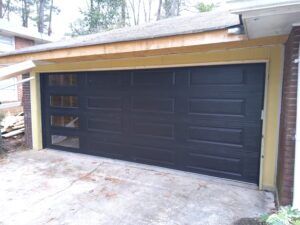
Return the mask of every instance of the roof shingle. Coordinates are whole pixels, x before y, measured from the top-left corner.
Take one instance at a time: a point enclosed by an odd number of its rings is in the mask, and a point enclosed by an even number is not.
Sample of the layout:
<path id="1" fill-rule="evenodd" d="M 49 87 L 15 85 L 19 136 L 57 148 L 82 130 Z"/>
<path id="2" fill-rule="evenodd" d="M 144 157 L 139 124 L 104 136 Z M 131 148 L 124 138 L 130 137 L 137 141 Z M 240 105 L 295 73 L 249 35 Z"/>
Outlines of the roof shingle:
<path id="1" fill-rule="evenodd" d="M 191 16 L 181 16 L 162 20 L 150 23 L 132 27 L 128 27 L 95 34 L 87 35 L 69 39 L 69 40 L 60 41 L 46 44 L 38 45 L 2 54 L 0 56 L 16 55 L 21 54 L 40 52 L 59 49 L 63 49 L 77 47 L 112 43 L 148 39 L 186 34 L 200 33 L 202 32 L 222 29 L 238 25 L 240 24 L 239 16 L 225 11 L 213 11 L 205 13 L 195 14 Z"/>

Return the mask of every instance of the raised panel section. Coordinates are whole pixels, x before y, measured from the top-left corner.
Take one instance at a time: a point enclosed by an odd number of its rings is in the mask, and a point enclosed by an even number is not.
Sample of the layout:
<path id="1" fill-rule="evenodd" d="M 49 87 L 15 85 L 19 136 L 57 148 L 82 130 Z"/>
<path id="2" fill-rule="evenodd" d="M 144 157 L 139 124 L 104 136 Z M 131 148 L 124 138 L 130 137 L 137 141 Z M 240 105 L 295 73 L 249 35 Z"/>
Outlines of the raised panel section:
<path id="1" fill-rule="evenodd" d="M 158 148 L 154 148 L 146 146 L 132 146 L 132 152 L 134 160 L 138 162 L 150 164 L 159 165 L 163 165 L 170 166 L 175 165 L 175 152 L 167 149 Z"/>
<path id="2" fill-rule="evenodd" d="M 159 86 L 157 87 L 166 86 L 171 86 L 175 85 L 175 73 L 172 71 L 153 71 L 149 70 L 151 71 L 146 71 L 135 73 L 132 74 L 132 79 L 131 84 L 134 86 Z"/>
<path id="3" fill-rule="evenodd" d="M 88 119 L 88 123 L 87 126 L 88 130 L 98 131 L 105 132 L 122 133 L 122 124 L 121 119 L 110 120 L 106 119 L 104 120 L 96 119 L 90 118 L 92 119 Z"/>
<path id="4" fill-rule="evenodd" d="M 245 77 L 243 71 L 243 69 L 239 67 L 226 67 L 225 65 L 224 69 L 223 69 L 219 67 L 210 67 L 200 68 L 202 67 L 191 69 L 190 78 L 190 86 L 205 85 L 224 85 L 241 84 L 245 83 Z"/>
<path id="5" fill-rule="evenodd" d="M 200 127 L 189 127 L 188 130 L 189 139 L 195 141 L 208 141 L 221 143 L 236 144 L 242 145 L 243 141 L 243 135 L 242 129 L 236 129 L 220 128 Z"/>
<path id="6" fill-rule="evenodd" d="M 102 72 L 97 72 L 89 73 L 87 77 L 87 83 L 89 87 L 100 87 L 104 88 L 111 87 L 115 87 L 122 86 L 123 81 L 122 77 L 125 76 L 123 73 L 119 72 L 108 72 L 104 71 Z"/>
<path id="7" fill-rule="evenodd" d="M 147 136 L 165 138 L 173 138 L 174 136 L 174 125 L 170 124 L 154 123 L 148 123 L 138 122 L 134 122 L 133 125 L 133 132 L 138 135 L 142 135 Z"/>
<path id="8" fill-rule="evenodd" d="M 85 152 L 91 154 L 96 155 L 100 155 L 108 157 L 117 158 L 124 158 L 124 156 L 126 152 L 124 149 L 124 145 L 119 143 L 114 142 L 114 143 L 101 142 L 97 140 L 93 139 L 92 139 L 90 140 L 89 141 L 89 149 L 86 149 Z"/>
<path id="9" fill-rule="evenodd" d="M 193 99 L 189 99 L 189 112 L 192 113 L 206 114 L 223 115 L 236 115 L 243 116 L 245 113 L 245 102 L 244 100 L 232 99 L 201 99 L 195 98 Z"/>
<path id="10" fill-rule="evenodd" d="M 174 113 L 174 109 L 175 99 L 173 98 L 162 98 L 156 97 L 158 98 L 137 97 L 132 97 L 131 102 L 133 111 L 146 112 L 168 113 Z"/>
<path id="11" fill-rule="evenodd" d="M 120 97 L 87 97 L 87 108 L 105 110 L 117 110 L 121 111 L 122 109 L 122 98 Z"/>
<path id="12" fill-rule="evenodd" d="M 238 158 L 228 158 L 217 156 L 198 154 L 191 153 L 190 155 L 189 153 L 189 160 L 190 162 L 188 166 L 190 168 L 204 172 L 205 170 L 207 171 L 228 174 L 241 176 L 241 169 L 242 165 L 241 164 L 241 160 Z"/>

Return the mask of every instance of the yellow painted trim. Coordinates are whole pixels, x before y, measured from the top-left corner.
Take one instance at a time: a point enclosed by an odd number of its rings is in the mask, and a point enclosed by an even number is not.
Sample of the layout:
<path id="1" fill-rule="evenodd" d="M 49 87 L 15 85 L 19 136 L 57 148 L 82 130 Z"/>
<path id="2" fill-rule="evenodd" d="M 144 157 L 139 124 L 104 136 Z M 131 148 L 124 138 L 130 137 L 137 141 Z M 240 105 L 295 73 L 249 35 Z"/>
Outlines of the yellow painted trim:
<path id="1" fill-rule="evenodd" d="M 34 77 L 35 78 L 30 81 L 30 87 L 31 107 L 31 114 L 32 120 L 31 118 L 32 126 L 32 141 L 33 149 L 35 150 L 39 150 L 43 148 L 42 132 L 41 105 L 40 84 L 40 75 L 37 73 L 32 72 L 31 74 L 30 72 L 30 77 Z"/>
<path id="2" fill-rule="evenodd" d="M 266 116 L 264 123 L 265 123 L 265 132 L 263 166 L 262 182 L 261 186 L 262 188 L 274 191 L 276 188 L 277 161 L 279 138 L 280 112 L 281 94 L 283 62 L 284 58 L 283 53 L 284 49 L 282 44 L 277 46 L 269 50 L 268 88 L 267 92 L 267 102 L 265 102 Z"/>
<path id="3" fill-rule="evenodd" d="M 35 72 L 51 72 L 74 71 L 101 70 L 133 69 L 146 68 L 171 67 L 227 64 L 240 63 L 267 62 L 268 81 L 266 84 L 266 96 L 264 105 L 265 113 L 265 117 L 263 123 L 264 131 L 264 139 L 262 145 L 262 156 L 260 182 L 260 189 L 274 190 L 276 181 L 276 162 L 278 143 L 278 134 L 280 114 L 279 109 L 280 100 L 282 63 L 283 58 L 282 53 L 283 49 L 281 44 L 266 46 L 259 46 L 248 48 L 239 48 L 208 52 L 183 53 L 145 57 L 139 57 L 122 59 L 93 61 L 73 63 L 61 63 L 53 65 L 41 65 L 36 68 Z M 37 117 L 33 116 L 33 120 L 41 120 L 41 115 Z M 35 140 L 41 147 L 42 136 L 39 141 Z M 33 103 L 40 102 L 37 98 Z M 41 97 L 37 95 L 39 99 Z M 37 84 L 35 87 L 38 88 Z"/>

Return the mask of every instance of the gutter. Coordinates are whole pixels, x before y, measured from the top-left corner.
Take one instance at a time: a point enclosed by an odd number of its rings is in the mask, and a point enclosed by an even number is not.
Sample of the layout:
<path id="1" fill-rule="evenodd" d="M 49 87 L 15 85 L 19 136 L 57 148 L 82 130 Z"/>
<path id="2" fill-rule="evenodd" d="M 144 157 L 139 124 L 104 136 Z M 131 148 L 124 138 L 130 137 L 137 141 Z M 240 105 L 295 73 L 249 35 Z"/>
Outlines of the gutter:
<path id="1" fill-rule="evenodd" d="M 298 57 L 299 58 L 295 60 L 295 63 L 298 63 L 298 75 L 297 94 L 297 107 L 296 122 L 296 126 L 295 145 L 295 151 L 294 170 L 294 184 L 293 203 L 293 207 L 300 210 L 300 45 L 299 43 Z"/>

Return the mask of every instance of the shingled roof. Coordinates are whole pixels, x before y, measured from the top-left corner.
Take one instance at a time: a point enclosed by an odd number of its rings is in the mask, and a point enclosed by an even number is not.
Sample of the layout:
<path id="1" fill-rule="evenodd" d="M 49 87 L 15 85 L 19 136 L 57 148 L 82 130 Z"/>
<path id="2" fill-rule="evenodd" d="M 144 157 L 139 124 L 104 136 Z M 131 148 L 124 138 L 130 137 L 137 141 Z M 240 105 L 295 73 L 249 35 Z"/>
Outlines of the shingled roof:
<path id="1" fill-rule="evenodd" d="M 199 33 L 207 31 L 217 30 L 235 26 L 240 24 L 239 16 L 225 11 L 214 11 L 205 13 L 195 14 L 191 16 L 181 16 L 162 20 L 142 25 L 117 29 L 105 32 L 73 38 L 67 40 L 34 46 L 6 53 L 1 54 L 0 57 L 3 56 L 31 53 L 48 51 L 52 50 L 72 48 L 76 47 L 96 45 L 120 42 L 132 41 L 165 37 L 187 34 Z"/>

